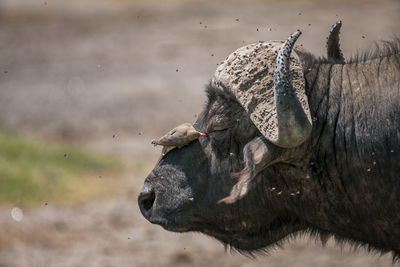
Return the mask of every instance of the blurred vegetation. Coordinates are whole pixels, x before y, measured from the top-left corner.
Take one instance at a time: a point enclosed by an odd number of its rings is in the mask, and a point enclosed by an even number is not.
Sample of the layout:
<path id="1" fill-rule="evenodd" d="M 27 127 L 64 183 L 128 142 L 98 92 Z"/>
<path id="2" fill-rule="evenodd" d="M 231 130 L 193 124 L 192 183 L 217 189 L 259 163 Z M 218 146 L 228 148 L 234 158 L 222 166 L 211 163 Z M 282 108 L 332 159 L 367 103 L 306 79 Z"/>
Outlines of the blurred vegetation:
<path id="1" fill-rule="evenodd" d="M 123 165 L 115 159 L 102 155 L 93 153 L 80 148 L 64 145 L 47 144 L 43 142 L 35 141 L 2 132 L 0 132 L 0 204 L 15 204 L 27 206 L 38 204 L 46 204 L 49 202 L 67 204 L 72 204 L 84 202 L 90 199 L 111 193 L 116 187 L 116 180 L 111 177 L 120 171 Z"/>

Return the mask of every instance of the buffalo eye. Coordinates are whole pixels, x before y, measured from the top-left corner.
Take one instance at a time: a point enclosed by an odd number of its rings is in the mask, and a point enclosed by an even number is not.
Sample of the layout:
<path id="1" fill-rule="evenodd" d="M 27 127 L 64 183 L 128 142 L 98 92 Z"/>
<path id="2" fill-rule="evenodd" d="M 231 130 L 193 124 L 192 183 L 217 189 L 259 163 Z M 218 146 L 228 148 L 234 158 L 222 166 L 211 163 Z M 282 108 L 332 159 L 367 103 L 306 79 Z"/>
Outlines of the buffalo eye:
<path id="1" fill-rule="evenodd" d="M 221 131 L 234 126 L 234 122 L 228 117 L 223 115 L 224 114 L 220 114 L 212 116 L 209 120 L 208 120 L 206 129 L 207 133 L 210 133 L 216 131 Z"/>
<path id="2" fill-rule="evenodd" d="M 226 156 L 228 155 L 230 150 L 231 150 L 232 140 L 232 128 L 225 128 L 227 129 L 212 131 L 212 132 L 208 134 L 210 143 L 213 151 L 222 156 Z"/>
<path id="3" fill-rule="evenodd" d="M 212 139 L 218 141 L 223 141 L 228 135 L 228 129 L 230 128 L 224 128 L 226 129 L 216 130 L 215 130 L 210 133 L 209 134 Z"/>

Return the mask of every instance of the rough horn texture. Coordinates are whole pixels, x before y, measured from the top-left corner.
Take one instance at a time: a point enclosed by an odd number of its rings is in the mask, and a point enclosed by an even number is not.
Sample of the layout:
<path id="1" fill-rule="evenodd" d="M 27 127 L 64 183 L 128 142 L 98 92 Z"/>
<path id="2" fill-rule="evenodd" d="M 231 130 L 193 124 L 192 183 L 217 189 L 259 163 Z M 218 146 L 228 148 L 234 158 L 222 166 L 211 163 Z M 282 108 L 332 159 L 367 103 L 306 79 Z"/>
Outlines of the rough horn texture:
<path id="1" fill-rule="evenodd" d="M 304 110 L 296 95 L 293 87 L 289 68 L 290 64 L 290 55 L 296 41 L 302 32 L 298 30 L 287 39 L 280 49 L 277 55 L 274 73 L 274 81 L 275 103 L 278 124 L 278 133 L 276 139 L 270 139 L 271 142 L 278 146 L 287 148 L 296 147 L 305 141 L 309 136 L 312 126 L 309 110 L 310 109 Z"/>
<path id="2" fill-rule="evenodd" d="M 333 25 L 331 29 L 328 37 L 326 47 L 327 47 L 327 51 L 328 61 L 340 64 L 344 64 L 346 62 L 345 61 L 344 57 L 340 48 L 340 40 L 339 36 L 341 27 L 342 25 L 342 21 L 339 21 Z"/>
<path id="3" fill-rule="evenodd" d="M 240 48 L 228 56 L 228 57 L 217 69 L 211 83 L 213 87 L 222 89 L 232 91 L 237 100 L 250 116 L 251 119 L 262 134 L 269 140 L 278 140 L 278 122 L 275 105 L 274 90 L 274 73 L 276 58 L 283 43 L 282 41 L 271 41 L 252 44 Z M 311 121 L 307 99 L 304 88 L 305 88 L 302 66 L 295 49 L 301 50 L 300 46 L 296 46 L 290 57 L 290 73 L 294 90 L 299 101 L 309 120 Z"/>

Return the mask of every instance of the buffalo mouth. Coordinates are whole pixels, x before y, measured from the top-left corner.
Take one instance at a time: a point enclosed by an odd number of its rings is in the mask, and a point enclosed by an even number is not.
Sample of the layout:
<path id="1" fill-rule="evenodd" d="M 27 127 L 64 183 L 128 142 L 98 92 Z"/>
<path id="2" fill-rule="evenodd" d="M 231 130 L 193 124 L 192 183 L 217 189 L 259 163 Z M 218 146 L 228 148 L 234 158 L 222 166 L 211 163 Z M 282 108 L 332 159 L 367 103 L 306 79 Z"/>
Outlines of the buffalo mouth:
<path id="1" fill-rule="evenodd" d="M 172 223 L 168 221 L 163 221 L 155 220 L 154 222 L 150 221 L 154 224 L 160 225 L 162 227 L 166 230 L 169 231 L 173 232 L 182 233 L 186 232 L 193 231 L 190 227 L 184 226 L 182 226 L 178 224 Z"/>
<path id="2" fill-rule="evenodd" d="M 151 214 L 150 216 L 144 216 L 150 223 L 158 225 L 162 227 L 166 230 L 168 231 L 181 233 L 185 232 L 192 231 L 192 228 L 181 222 L 181 217 L 179 216 L 159 216 L 155 214 Z"/>
<path id="3" fill-rule="evenodd" d="M 148 219 L 150 223 L 158 225 L 168 231 L 180 233 L 186 232 L 193 231 L 193 228 L 183 221 L 181 216 L 163 216 L 161 217 L 156 215 L 149 218 Z"/>

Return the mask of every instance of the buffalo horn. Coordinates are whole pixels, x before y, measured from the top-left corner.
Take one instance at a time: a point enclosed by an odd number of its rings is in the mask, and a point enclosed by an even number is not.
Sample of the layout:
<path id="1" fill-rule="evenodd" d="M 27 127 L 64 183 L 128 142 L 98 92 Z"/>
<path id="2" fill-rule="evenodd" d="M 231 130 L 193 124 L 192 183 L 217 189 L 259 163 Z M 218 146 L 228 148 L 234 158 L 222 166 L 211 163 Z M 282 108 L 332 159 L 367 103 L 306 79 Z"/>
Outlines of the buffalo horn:
<path id="1" fill-rule="evenodd" d="M 274 72 L 274 88 L 275 104 L 277 117 L 278 133 L 275 138 L 271 142 L 280 147 L 288 148 L 297 146 L 304 142 L 309 136 L 312 127 L 312 123 L 307 115 L 295 93 L 292 83 L 289 65 L 290 67 L 290 55 L 296 41 L 302 32 L 298 30 L 289 37 L 280 48 L 276 60 Z"/>
<path id="2" fill-rule="evenodd" d="M 346 62 L 345 61 L 344 57 L 340 48 L 340 42 L 339 35 L 342 24 L 342 21 L 339 21 L 333 25 L 330 31 L 329 36 L 327 40 L 327 52 L 328 60 L 335 63 L 343 64 Z"/>

